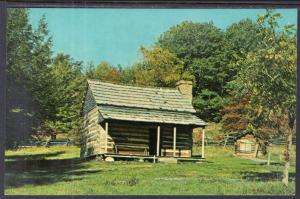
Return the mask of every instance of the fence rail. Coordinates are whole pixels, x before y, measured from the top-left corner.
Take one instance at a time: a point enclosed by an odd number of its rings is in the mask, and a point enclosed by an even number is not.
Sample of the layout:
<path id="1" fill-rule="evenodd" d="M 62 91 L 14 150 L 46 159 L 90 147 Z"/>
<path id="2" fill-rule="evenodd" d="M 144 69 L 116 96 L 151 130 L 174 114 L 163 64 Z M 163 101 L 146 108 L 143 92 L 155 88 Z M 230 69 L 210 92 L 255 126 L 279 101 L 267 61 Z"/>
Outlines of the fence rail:
<path id="1" fill-rule="evenodd" d="M 271 140 L 271 143 L 277 145 L 282 145 L 286 144 L 286 140 L 281 138 L 282 139 L 275 139 Z M 292 140 L 292 144 L 295 145 L 296 143 L 296 138 L 293 138 Z"/>
<path id="2" fill-rule="evenodd" d="M 205 141 L 205 145 L 224 145 L 225 143 L 226 142 L 226 145 L 234 145 L 235 141 L 233 138 L 229 138 L 227 141 L 227 142 L 225 140 L 215 141 L 211 139 L 206 139 Z M 271 143 L 275 145 L 285 145 L 286 143 L 286 139 L 282 138 L 278 138 L 280 139 L 274 139 L 270 140 Z M 200 146 L 202 145 L 202 142 L 195 142 L 192 144 Z M 292 140 L 292 144 L 295 145 L 296 145 L 296 138 L 293 138 Z"/>
<path id="3" fill-rule="evenodd" d="M 47 146 L 47 147 L 59 145 L 74 145 L 74 141 L 69 139 L 51 139 L 47 141 L 28 140 L 21 141 L 18 143 L 16 143 L 14 148 L 29 148 L 39 146 Z"/>

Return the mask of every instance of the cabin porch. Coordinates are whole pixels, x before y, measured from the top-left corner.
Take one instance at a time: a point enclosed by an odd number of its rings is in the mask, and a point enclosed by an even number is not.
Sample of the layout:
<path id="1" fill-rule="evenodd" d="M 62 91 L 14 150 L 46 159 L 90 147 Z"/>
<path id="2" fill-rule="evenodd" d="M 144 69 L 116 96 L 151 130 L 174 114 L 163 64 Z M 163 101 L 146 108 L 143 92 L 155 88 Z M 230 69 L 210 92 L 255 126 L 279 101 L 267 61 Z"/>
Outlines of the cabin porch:
<path id="1" fill-rule="evenodd" d="M 106 121 L 100 124 L 105 130 L 105 135 L 104 144 L 105 148 L 101 154 L 104 158 L 104 159 L 108 157 L 116 159 L 137 159 L 141 161 L 149 160 L 153 162 L 173 160 L 177 162 L 182 161 L 199 161 L 204 159 L 204 145 L 203 145 L 201 157 L 194 157 L 192 154 L 192 134 L 194 126 L 169 124 L 155 123 L 132 122 L 111 120 L 110 121 Z"/>

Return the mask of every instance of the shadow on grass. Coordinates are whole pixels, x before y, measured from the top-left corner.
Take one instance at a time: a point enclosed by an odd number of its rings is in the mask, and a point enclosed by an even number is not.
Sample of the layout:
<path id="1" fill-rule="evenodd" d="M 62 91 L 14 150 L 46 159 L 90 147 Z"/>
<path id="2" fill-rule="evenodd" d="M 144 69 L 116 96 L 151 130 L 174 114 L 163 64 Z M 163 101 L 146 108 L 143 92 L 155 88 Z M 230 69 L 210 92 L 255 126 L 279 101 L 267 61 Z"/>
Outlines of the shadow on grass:
<path id="1" fill-rule="evenodd" d="M 12 159 L 17 161 L 22 160 L 41 160 L 46 158 L 47 157 L 52 157 L 60 155 L 65 153 L 65 151 L 59 151 L 57 152 L 50 153 L 44 154 L 38 154 L 22 155 L 11 155 L 5 156 L 5 159 L 10 160 Z"/>
<path id="2" fill-rule="evenodd" d="M 25 185 L 45 185 L 54 183 L 59 182 L 65 182 L 83 179 L 84 175 L 92 174 L 100 172 L 102 170 L 89 170 L 84 164 L 80 164 L 85 160 L 79 158 L 65 159 L 54 159 L 48 160 L 43 158 L 50 157 L 54 157 L 54 154 L 49 154 L 27 155 L 17 156 L 12 160 L 13 156 L 9 156 L 10 160 L 5 162 L 6 171 L 5 172 L 5 188 L 14 188 L 21 187 Z M 56 155 L 62 154 L 59 151 Z M 42 157 L 43 159 L 40 159 Z"/>
<path id="3" fill-rule="evenodd" d="M 267 161 L 261 162 L 256 162 L 254 161 L 250 163 L 240 163 L 243 165 L 247 165 L 251 166 L 256 165 L 260 165 L 262 166 L 267 165 Z M 283 166 L 286 164 L 283 162 L 270 162 L 270 165 L 273 166 Z M 294 167 L 295 166 L 297 165 L 293 162 L 290 162 L 290 166 Z"/>
<path id="4" fill-rule="evenodd" d="M 282 171 L 263 172 L 256 172 L 248 171 L 247 172 L 243 172 L 240 174 L 244 177 L 242 178 L 248 180 L 253 181 L 281 181 L 282 177 Z M 289 173 L 289 180 L 295 180 L 295 173 Z"/>
<path id="5" fill-rule="evenodd" d="M 239 164 L 244 165 L 248 165 L 249 166 L 258 165 L 262 166 L 267 165 L 267 162 L 258 162 L 252 161 L 254 162 L 247 163 L 243 162 Z M 271 162 L 270 165 L 279 166 L 284 166 L 284 163 L 276 162 Z"/>

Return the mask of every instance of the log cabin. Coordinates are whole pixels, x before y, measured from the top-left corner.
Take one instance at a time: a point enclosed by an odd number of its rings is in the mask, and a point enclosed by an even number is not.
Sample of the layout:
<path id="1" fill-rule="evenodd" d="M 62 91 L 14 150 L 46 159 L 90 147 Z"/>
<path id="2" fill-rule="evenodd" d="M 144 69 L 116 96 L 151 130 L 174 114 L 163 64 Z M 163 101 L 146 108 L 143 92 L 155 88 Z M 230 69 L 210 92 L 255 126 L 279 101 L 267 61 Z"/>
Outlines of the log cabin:
<path id="1" fill-rule="evenodd" d="M 87 80 L 85 96 L 82 108 L 83 124 L 81 132 L 81 157 L 102 156 L 116 154 L 114 155 L 168 157 L 192 157 L 192 133 L 194 128 L 205 128 L 206 123 L 195 115 L 196 112 L 192 105 L 192 82 L 182 80 L 176 83 L 176 88 L 164 88 L 142 87 L 121 85 L 95 80 Z M 204 158 L 204 143 L 202 149 L 202 158 Z"/>

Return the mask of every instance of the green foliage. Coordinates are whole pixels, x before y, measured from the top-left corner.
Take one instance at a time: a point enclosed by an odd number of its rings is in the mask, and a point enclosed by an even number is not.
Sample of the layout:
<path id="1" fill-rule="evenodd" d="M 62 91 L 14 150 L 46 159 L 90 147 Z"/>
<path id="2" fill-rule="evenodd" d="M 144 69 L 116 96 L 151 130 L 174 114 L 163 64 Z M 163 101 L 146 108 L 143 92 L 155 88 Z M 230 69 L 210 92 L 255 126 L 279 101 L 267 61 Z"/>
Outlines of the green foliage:
<path id="1" fill-rule="evenodd" d="M 197 96 L 202 92 L 202 89 L 207 89 L 220 95 L 223 93 L 223 85 L 226 81 L 227 76 L 226 69 L 227 65 L 223 55 L 225 43 L 223 31 L 214 26 L 212 22 L 208 23 L 197 23 L 186 21 L 178 25 L 172 27 L 160 36 L 156 45 L 168 50 L 176 55 L 179 59 L 183 60 L 185 71 L 191 73 L 195 78 L 195 85 L 193 89 L 194 95 Z"/>
<path id="2" fill-rule="evenodd" d="M 222 127 L 225 132 L 231 134 L 238 133 L 243 131 L 247 129 L 249 121 L 249 117 L 247 114 L 247 112 L 249 108 L 249 98 L 244 96 L 243 98 L 236 98 L 233 96 L 231 96 L 231 100 L 226 104 L 222 110 L 223 115 L 222 120 Z"/>
<path id="3" fill-rule="evenodd" d="M 33 30 L 28 20 L 28 9 L 8 9 L 7 38 L 8 68 L 8 99 L 12 99 L 16 95 L 11 92 L 11 87 L 16 84 L 21 85 L 26 91 L 30 93 L 32 100 L 37 107 L 31 115 L 40 121 L 39 125 L 30 130 L 32 134 L 38 131 L 45 132 L 49 131 L 73 132 L 79 129 L 80 112 L 83 94 L 84 78 L 81 72 L 81 63 L 75 62 L 68 56 L 60 54 L 53 59 L 51 50 L 52 46 L 52 39 L 49 33 L 45 17 L 40 18 L 37 29 Z M 22 136 L 10 134 L 13 140 L 18 142 L 18 137 Z M 18 106 L 22 106 L 27 101 L 22 101 Z M 6 144 L 8 147 L 12 146 L 11 142 Z M 14 107 L 8 107 L 8 110 L 13 110 Z M 16 123 L 21 121 L 12 121 Z"/>
<path id="4" fill-rule="evenodd" d="M 186 67 L 193 63 L 194 59 L 203 58 L 208 58 L 219 54 L 222 52 L 223 36 L 222 32 L 214 26 L 212 22 L 206 23 L 196 23 L 188 21 L 185 21 L 180 24 L 172 27 L 158 38 L 157 45 L 168 50 L 173 53 L 179 58 L 183 60 Z"/>
<path id="5" fill-rule="evenodd" d="M 122 68 L 121 82 L 127 85 L 134 85 L 135 83 L 135 73 L 134 66 L 132 67 L 126 67 Z"/>
<path id="6" fill-rule="evenodd" d="M 45 122 L 45 126 L 50 129 L 56 132 L 63 132 L 78 131 L 81 125 L 80 112 L 82 104 L 84 92 L 85 80 L 84 76 L 81 73 L 81 62 L 75 62 L 71 59 L 69 55 L 59 54 L 53 59 L 53 62 L 50 74 L 53 80 L 52 85 L 53 90 L 49 97 L 52 103 L 52 110 L 46 113 L 53 113 Z"/>
<path id="7" fill-rule="evenodd" d="M 211 121 L 217 122 L 220 121 L 220 120 L 222 116 L 220 112 L 219 111 L 222 107 L 224 102 L 223 98 L 216 93 L 207 89 L 203 89 L 201 93 L 198 96 L 194 97 L 193 103 L 196 109 L 197 113 L 197 115 L 201 118 L 205 118 Z"/>
<path id="8" fill-rule="evenodd" d="M 249 52 L 257 48 L 259 41 L 263 38 L 258 35 L 259 29 L 259 25 L 249 19 L 245 19 L 237 23 L 234 23 L 228 27 L 225 33 L 225 37 L 227 41 L 226 48 L 226 57 L 229 61 L 228 65 L 229 69 L 228 71 L 228 75 L 231 76 L 231 80 L 234 80 L 236 75 L 241 69 L 239 64 L 245 57 Z M 246 95 L 242 95 L 239 97 L 236 96 L 234 89 L 231 89 L 230 80 L 229 78 L 227 82 L 224 86 L 227 92 L 230 91 L 226 97 L 227 98 L 227 102 L 223 107 L 221 111 L 222 117 L 223 129 L 228 133 L 234 133 L 242 131 L 247 129 L 249 121 L 249 115 L 247 115 L 247 110 L 249 110 L 249 99 Z"/>
<path id="9" fill-rule="evenodd" d="M 25 71 L 31 66 L 31 50 L 33 47 L 33 34 L 31 25 L 28 22 L 28 9 L 7 9 L 7 35 L 7 62 L 8 80 L 13 79 L 18 82 L 23 83 Z"/>
<path id="10" fill-rule="evenodd" d="M 44 17 L 39 21 L 37 29 L 33 31 L 28 19 L 28 9 L 8 9 L 7 32 L 7 52 L 8 56 L 7 63 L 7 99 L 11 102 L 7 108 L 7 113 L 12 123 L 13 123 L 20 128 L 30 125 L 32 129 L 23 130 L 24 132 L 18 130 L 18 135 L 14 132 L 8 132 L 9 139 L 7 139 L 7 147 L 12 147 L 13 145 L 11 141 L 16 142 L 28 137 L 28 134 L 32 133 L 38 126 L 32 123 L 40 122 L 49 118 L 47 113 L 50 109 L 51 101 L 48 97 L 51 92 L 50 87 L 52 82 L 49 65 L 51 64 L 51 49 L 52 43 L 51 38 L 48 34 L 47 25 Z M 18 91 L 13 88 L 16 87 L 23 88 L 19 91 L 26 93 L 28 97 L 15 103 L 17 94 Z M 30 112 L 20 112 L 14 116 L 11 112 L 16 107 L 26 107 Z M 13 125 L 8 128 L 9 131 L 14 130 Z"/>
<path id="11" fill-rule="evenodd" d="M 133 66 L 135 82 L 136 85 L 152 86 L 165 87 L 175 87 L 176 82 L 182 79 L 190 79 L 194 78 L 183 71 L 183 62 L 174 55 L 167 50 L 160 48 L 154 48 L 146 49 L 142 47 L 140 50 L 143 55 L 143 61 Z"/>
<path id="12" fill-rule="evenodd" d="M 239 60 L 241 56 L 241 52 L 247 52 L 255 47 L 257 39 L 256 35 L 257 29 L 257 25 L 250 20 L 244 20 L 238 23 L 233 24 L 224 32 L 214 26 L 212 22 L 208 23 L 197 23 L 186 21 L 178 25 L 172 27 L 160 36 L 156 45 L 166 49 L 173 53 L 184 62 L 184 69 L 195 77 L 195 85 L 193 89 L 194 97 L 194 104 L 197 110 L 199 116 L 208 121 L 220 121 L 222 114 L 220 111 L 224 106 L 225 100 L 221 100 L 228 96 L 226 85 L 235 78 L 235 76 L 240 69 L 236 64 L 237 60 Z"/>
<path id="13" fill-rule="evenodd" d="M 28 9 L 7 9 L 6 47 L 7 59 L 7 71 L 6 94 L 6 130 L 7 128 L 6 137 L 6 147 L 12 147 L 18 141 L 23 139 L 29 134 L 28 130 L 31 130 L 32 123 L 28 129 L 26 124 L 22 124 L 22 130 L 19 130 L 21 126 L 21 123 L 16 124 L 13 118 L 22 118 L 16 115 L 22 115 L 23 121 L 28 121 L 26 115 L 27 113 L 32 114 L 33 105 L 30 93 L 26 92 L 24 86 L 25 82 L 24 79 L 25 79 L 24 75 L 27 68 L 31 66 L 30 52 L 33 47 L 32 41 L 33 37 L 32 27 L 28 23 Z M 26 102 L 23 106 L 19 103 L 21 97 Z M 33 121 L 29 119 L 30 123 Z"/>
<path id="14" fill-rule="evenodd" d="M 257 20 L 259 27 L 258 35 L 262 39 L 258 42 L 258 46 L 252 51 L 250 51 L 240 63 L 241 69 L 236 80 L 232 81 L 232 86 L 237 92 L 238 96 L 245 95 L 250 96 L 250 102 L 251 110 L 249 113 L 251 119 L 247 128 L 263 136 L 263 140 L 268 140 L 272 134 L 279 134 L 287 137 L 286 149 L 284 153 L 285 159 L 285 168 L 282 182 L 288 187 L 289 175 L 289 164 L 291 149 L 291 141 L 293 133 L 295 133 L 296 115 L 296 72 L 297 68 L 296 59 L 296 38 L 292 26 L 287 26 L 282 30 L 278 31 L 278 25 L 277 20 L 282 16 L 278 13 L 276 13 L 272 10 L 267 10 L 266 14 L 259 16 Z"/>
<path id="15" fill-rule="evenodd" d="M 226 50 L 231 61 L 237 61 L 232 58 L 238 58 L 242 57 L 248 52 L 254 50 L 257 46 L 260 39 L 263 39 L 258 36 L 259 28 L 258 24 L 249 19 L 245 19 L 240 21 L 236 23 L 231 24 L 226 30 L 225 33 L 225 37 L 227 41 Z"/>
<path id="16" fill-rule="evenodd" d="M 49 32 L 47 28 L 47 24 L 44 17 L 39 21 L 39 26 L 33 33 L 33 39 L 32 41 L 34 45 L 31 51 L 31 66 L 27 68 L 26 72 L 24 74 L 26 78 L 24 80 L 27 86 L 28 90 L 32 93 L 34 101 L 38 104 L 39 110 L 37 116 L 42 120 L 48 119 L 51 105 L 52 105 L 52 101 L 48 96 L 54 88 L 52 86 L 53 82 L 53 78 L 50 73 L 51 72 L 50 65 L 52 61 L 51 58 L 51 54 L 52 40 L 50 36 L 49 37 Z"/>
<path id="17" fill-rule="evenodd" d="M 238 64 L 240 61 L 244 59 L 246 54 L 251 51 L 257 48 L 258 42 L 263 38 L 258 35 L 259 29 L 258 24 L 249 19 L 245 19 L 231 25 L 226 29 L 224 37 L 226 41 L 226 45 L 224 51 L 225 56 L 228 61 L 228 68 L 227 72 L 228 78 L 226 79 L 226 83 L 235 79 L 235 75 L 239 72 L 240 68 Z M 226 84 L 225 85 L 226 90 Z"/>
<path id="18" fill-rule="evenodd" d="M 120 67 L 116 67 L 112 65 L 107 62 L 101 62 L 96 68 L 93 64 L 89 64 L 85 73 L 86 77 L 91 79 L 95 79 L 107 81 L 114 83 L 120 83 L 122 80 L 122 70 Z"/>
<path id="19" fill-rule="evenodd" d="M 84 71 L 85 76 L 90 79 L 96 79 L 95 70 L 95 66 L 93 62 L 88 62 L 85 67 L 83 73 Z"/>
<path id="20" fill-rule="evenodd" d="M 96 68 L 91 62 L 87 67 L 87 69 L 86 74 L 87 78 L 93 79 L 97 79 L 102 80 L 104 79 L 104 77 L 111 68 L 113 68 L 114 67 L 107 62 L 101 62 Z"/>
<path id="21" fill-rule="evenodd" d="M 290 123 L 290 127 L 293 128 L 295 117 L 296 95 L 296 43 L 295 36 L 290 29 L 292 27 L 287 27 L 282 31 L 276 31 L 277 25 L 276 21 L 280 15 L 274 14 L 272 10 L 268 10 L 266 15 L 261 16 L 258 18 L 259 30 L 259 34 L 263 39 L 258 42 L 258 47 L 248 53 L 245 57 L 239 64 L 241 68 L 236 80 L 231 82 L 231 86 L 237 91 L 236 93 L 241 96 L 246 94 L 250 96 L 251 106 L 257 110 L 258 115 L 266 111 L 268 116 L 270 114 L 277 115 L 289 113 Z"/>

